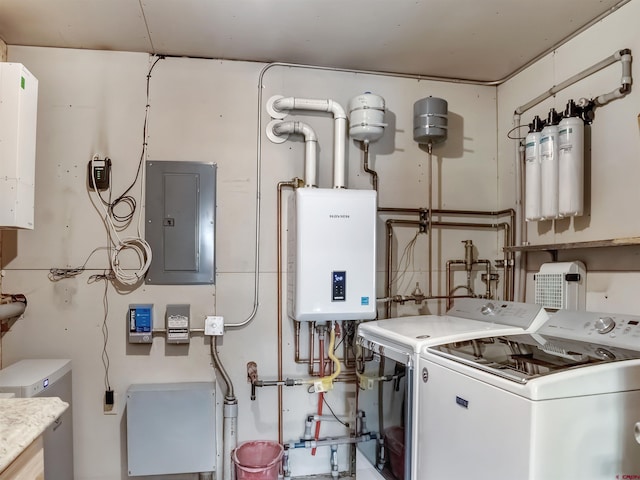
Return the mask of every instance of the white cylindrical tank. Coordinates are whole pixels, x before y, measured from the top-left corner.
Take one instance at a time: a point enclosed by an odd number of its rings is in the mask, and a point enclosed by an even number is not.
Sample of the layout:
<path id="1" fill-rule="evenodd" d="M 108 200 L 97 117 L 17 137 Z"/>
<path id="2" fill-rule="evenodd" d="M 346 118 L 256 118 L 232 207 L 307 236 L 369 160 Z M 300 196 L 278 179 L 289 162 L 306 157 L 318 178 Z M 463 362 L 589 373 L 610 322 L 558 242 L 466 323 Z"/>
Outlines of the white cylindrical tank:
<path id="1" fill-rule="evenodd" d="M 348 104 L 349 128 L 349 135 L 355 140 L 367 143 L 374 142 L 382 137 L 386 126 L 384 122 L 385 102 L 383 98 L 370 92 L 366 92 L 351 99 Z"/>
<path id="2" fill-rule="evenodd" d="M 559 181 L 559 217 L 578 216 L 583 215 L 584 197 L 584 123 L 579 114 L 578 108 L 571 99 L 565 110 L 563 119 L 558 123 L 558 147 Z"/>
<path id="3" fill-rule="evenodd" d="M 537 116 L 535 116 L 525 140 L 526 151 L 525 158 L 525 217 L 526 221 L 533 221 L 540 220 L 541 216 L 541 166 L 540 141 L 542 136 L 541 131 L 543 127 L 543 121 Z"/>
<path id="4" fill-rule="evenodd" d="M 547 121 L 541 132 L 540 146 L 541 164 L 541 219 L 553 219 L 558 217 L 558 190 L 559 186 L 558 181 L 558 124 L 560 120 L 559 114 L 552 108 L 549 113 Z"/>

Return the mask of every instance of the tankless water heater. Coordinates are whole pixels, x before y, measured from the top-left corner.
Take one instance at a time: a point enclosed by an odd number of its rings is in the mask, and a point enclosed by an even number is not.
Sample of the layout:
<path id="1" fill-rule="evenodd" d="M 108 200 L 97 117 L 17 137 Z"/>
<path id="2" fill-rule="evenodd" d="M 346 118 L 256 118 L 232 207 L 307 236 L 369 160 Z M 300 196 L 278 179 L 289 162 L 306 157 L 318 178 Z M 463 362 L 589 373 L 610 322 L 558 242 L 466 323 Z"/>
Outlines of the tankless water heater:
<path id="1" fill-rule="evenodd" d="M 288 315 L 298 321 L 314 321 L 372 319 L 376 317 L 375 269 L 377 200 L 375 191 L 367 190 L 301 188 L 296 190 L 289 208 L 288 259 Z"/>

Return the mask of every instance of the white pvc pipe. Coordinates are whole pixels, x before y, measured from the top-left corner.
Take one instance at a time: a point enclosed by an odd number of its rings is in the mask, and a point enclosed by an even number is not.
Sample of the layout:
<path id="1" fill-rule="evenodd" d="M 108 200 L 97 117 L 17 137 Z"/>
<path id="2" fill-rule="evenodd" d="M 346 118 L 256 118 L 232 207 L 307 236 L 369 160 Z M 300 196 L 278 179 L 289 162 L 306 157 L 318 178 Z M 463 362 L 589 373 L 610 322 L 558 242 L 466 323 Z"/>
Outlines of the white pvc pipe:
<path id="1" fill-rule="evenodd" d="M 22 302 L 10 302 L 12 303 L 0 304 L 0 320 L 3 320 L 12 318 L 17 317 L 23 314 L 26 308 L 26 304 Z"/>
<path id="2" fill-rule="evenodd" d="M 334 120 L 334 137 L 333 176 L 334 180 L 333 185 L 334 188 L 345 188 L 345 160 L 346 138 L 346 122 L 347 118 L 344 109 L 336 102 L 330 99 L 312 99 L 292 97 L 287 97 L 276 100 L 273 105 L 273 108 L 278 111 L 289 110 L 302 110 L 319 111 L 332 113 Z"/>
<path id="3" fill-rule="evenodd" d="M 305 187 L 317 187 L 317 136 L 314 130 L 308 124 L 296 121 L 276 123 L 273 127 L 273 133 L 278 136 L 295 133 L 303 135 L 305 139 L 305 164 L 304 179 Z"/>

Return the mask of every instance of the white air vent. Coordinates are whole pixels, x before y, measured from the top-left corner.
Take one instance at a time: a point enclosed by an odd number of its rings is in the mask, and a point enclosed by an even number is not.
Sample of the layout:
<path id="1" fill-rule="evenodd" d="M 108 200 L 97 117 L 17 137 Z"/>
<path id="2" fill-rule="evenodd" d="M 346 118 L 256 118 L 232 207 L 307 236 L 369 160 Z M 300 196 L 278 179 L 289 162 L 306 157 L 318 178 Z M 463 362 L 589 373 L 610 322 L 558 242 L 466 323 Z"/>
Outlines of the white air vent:
<path id="1" fill-rule="evenodd" d="M 543 264 L 538 273 L 534 275 L 535 289 L 535 303 L 550 309 L 560 309 L 581 310 L 585 310 L 586 274 L 585 265 L 581 262 L 578 261 L 574 262 L 563 262 Z"/>

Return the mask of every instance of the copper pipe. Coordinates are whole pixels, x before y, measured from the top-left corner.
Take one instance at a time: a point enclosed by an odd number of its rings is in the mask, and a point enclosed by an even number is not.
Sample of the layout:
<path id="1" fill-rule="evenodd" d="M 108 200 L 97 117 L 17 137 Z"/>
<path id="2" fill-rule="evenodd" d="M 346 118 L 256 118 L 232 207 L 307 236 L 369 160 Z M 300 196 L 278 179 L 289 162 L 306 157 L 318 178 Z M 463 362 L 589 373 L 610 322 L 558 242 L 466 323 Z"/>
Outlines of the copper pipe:
<path id="1" fill-rule="evenodd" d="M 386 298 L 392 299 L 391 284 L 391 272 L 393 264 L 393 254 L 391 246 L 391 241 L 393 237 L 393 225 L 415 226 L 419 228 L 423 227 L 424 222 L 420 220 L 396 219 L 390 219 L 386 221 L 386 256 L 387 260 L 386 283 Z M 488 223 L 488 224 L 468 222 L 439 222 L 430 222 L 432 227 L 445 228 L 468 228 L 491 229 L 504 229 L 504 242 L 506 246 L 512 238 L 510 225 L 506 222 L 498 223 Z M 507 301 L 513 298 L 510 293 L 513 289 L 513 283 L 507 278 L 505 278 L 503 288 L 503 295 Z M 504 255 L 505 267 L 505 277 L 510 277 L 513 273 L 513 269 L 509 268 L 509 252 L 505 251 Z M 424 300 L 435 299 L 446 299 L 451 297 L 450 295 L 440 296 L 428 295 Z M 388 302 L 386 310 L 386 317 L 390 319 L 391 313 L 391 302 Z M 512 210 L 505 210 L 504 213 L 510 213 Z M 422 210 L 417 210 L 417 212 L 422 212 Z"/>
<path id="2" fill-rule="evenodd" d="M 368 142 L 364 142 L 364 154 L 363 167 L 365 172 L 370 174 L 372 178 L 373 189 L 378 192 L 378 176 L 377 172 L 369 168 L 369 146 Z"/>

